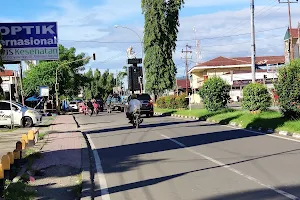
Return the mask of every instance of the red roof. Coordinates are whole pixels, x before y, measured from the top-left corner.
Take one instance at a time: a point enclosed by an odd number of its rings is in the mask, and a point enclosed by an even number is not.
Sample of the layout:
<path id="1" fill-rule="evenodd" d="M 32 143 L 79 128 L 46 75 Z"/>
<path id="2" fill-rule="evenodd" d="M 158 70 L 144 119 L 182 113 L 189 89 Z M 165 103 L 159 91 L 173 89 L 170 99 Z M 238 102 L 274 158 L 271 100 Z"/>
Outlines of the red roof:
<path id="1" fill-rule="evenodd" d="M 176 80 L 176 84 L 178 87 L 179 88 L 184 88 L 185 90 L 186 86 L 186 79 L 178 79 L 180 80 Z M 188 86 L 190 89 L 190 81 L 188 81 Z"/>
<path id="2" fill-rule="evenodd" d="M 298 38 L 298 30 L 299 32 L 298 28 L 292 28 L 291 30 L 292 34 L 291 33 L 292 37 L 293 38 Z M 290 29 L 286 30 L 289 31 Z"/>
<path id="3" fill-rule="evenodd" d="M 3 70 L 5 71 L 0 71 L 0 75 L 1 77 L 4 76 L 14 76 L 14 71 L 12 70 Z"/>
<path id="4" fill-rule="evenodd" d="M 219 57 L 218 57 L 200 64 L 195 67 L 208 66 L 221 66 L 236 65 L 251 64 L 251 57 L 242 57 L 228 58 L 221 56 Z M 283 56 L 259 56 L 261 57 L 256 57 L 256 64 L 274 64 L 285 63 L 285 57 Z"/>

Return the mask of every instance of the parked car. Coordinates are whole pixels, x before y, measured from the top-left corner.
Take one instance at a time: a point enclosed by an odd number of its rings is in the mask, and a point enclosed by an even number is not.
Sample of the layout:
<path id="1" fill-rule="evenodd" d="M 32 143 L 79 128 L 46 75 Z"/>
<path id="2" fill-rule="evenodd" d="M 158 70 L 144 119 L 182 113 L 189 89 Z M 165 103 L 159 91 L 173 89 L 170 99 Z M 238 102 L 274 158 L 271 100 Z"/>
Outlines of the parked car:
<path id="1" fill-rule="evenodd" d="M 137 95 L 137 99 L 141 102 L 142 106 L 141 107 L 141 114 L 146 114 L 147 117 L 153 117 L 154 115 L 153 103 L 152 99 L 149 94 L 145 93 L 141 93 L 143 94 L 135 94 Z M 131 94 L 128 98 L 127 102 L 129 102 L 131 99 Z"/>
<path id="2" fill-rule="evenodd" d="M 11 104 L 10 101 L 2 100 L 0 102 L 0 126 L 10 126 L 12 118 L 13 118 L 13 124 L 16 126 L 28 127 L 32 127 L 33 125 L 37 125 L 41 123 L 42 121 L 42 115 L 37 111 L 32 108 L 30 108 L 21 104 L 17 102 L 14 101 L 13 100 Z"/>
<path id="3" fill-rule="evenodd" d="M 112 111 L 113 110 L 117 110 L 123 112 L 124 112 L 124 109 L 125 105 L 122 101 L 120 96 L 117 94 L 113 94 L 113 95 L 108 97 L 106 101 L 105 105 L 108 110 L 108 112 Z"/>
<path id="4" fill-rule="evenodd" d="M 79 102 L 77 101 L 71 101 L 69 104 L 69 108 L 73 111 L 79 111 L 79 105 L 78 107 Z"/>

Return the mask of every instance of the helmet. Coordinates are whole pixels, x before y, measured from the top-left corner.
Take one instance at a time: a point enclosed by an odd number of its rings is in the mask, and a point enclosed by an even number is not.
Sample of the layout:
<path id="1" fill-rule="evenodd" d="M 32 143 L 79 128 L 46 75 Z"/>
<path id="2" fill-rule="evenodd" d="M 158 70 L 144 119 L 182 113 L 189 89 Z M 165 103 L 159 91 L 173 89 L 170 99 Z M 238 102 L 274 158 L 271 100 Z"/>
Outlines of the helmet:
<path id="1" fill-rule="evenodd" d="M 132 94 L 131 99 L 137 99 L 137 95 L 136 94 Z"/>

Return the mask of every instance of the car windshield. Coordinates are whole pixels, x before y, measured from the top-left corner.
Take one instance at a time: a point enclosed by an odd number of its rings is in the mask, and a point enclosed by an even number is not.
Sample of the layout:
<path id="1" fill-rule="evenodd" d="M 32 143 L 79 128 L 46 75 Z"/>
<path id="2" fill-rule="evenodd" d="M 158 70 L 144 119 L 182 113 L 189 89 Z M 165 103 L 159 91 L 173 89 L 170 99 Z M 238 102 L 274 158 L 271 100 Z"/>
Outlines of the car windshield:
<path id="1" fill-rule="evenodd" d="M 140 100 L 150 100 L 150 98 L 151 100 L 150 95 L 146 94 L 139 94 L 141 95 L 137 95 L 137 99 Z"/>
<path id="2" fill-rule="evenodd" d="M 28 108 L 28 107 L 24 105 L 24 107 L 21 103 L 13 101 L 11 102 L 14 104 L 15 104 L 20 107 L 27 108 Z"/>

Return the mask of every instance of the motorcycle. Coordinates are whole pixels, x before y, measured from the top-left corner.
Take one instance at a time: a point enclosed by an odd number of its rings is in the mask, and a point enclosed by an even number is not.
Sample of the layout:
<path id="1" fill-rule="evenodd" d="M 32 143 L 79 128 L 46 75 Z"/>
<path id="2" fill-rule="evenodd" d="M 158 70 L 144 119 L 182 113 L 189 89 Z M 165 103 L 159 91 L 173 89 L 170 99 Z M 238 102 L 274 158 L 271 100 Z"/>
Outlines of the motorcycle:
<path id="1" fill-rule="evenodd" d="M 132 123 L 134 127 L 136 127 L 137 130 L 140 126 L 140 125 L 143 121 L 143 119 L 141 119 L 141 116 L 140 111 L 137 111 L 133 113 L 133 118 L 132 122 L 134 123 Z"/>

